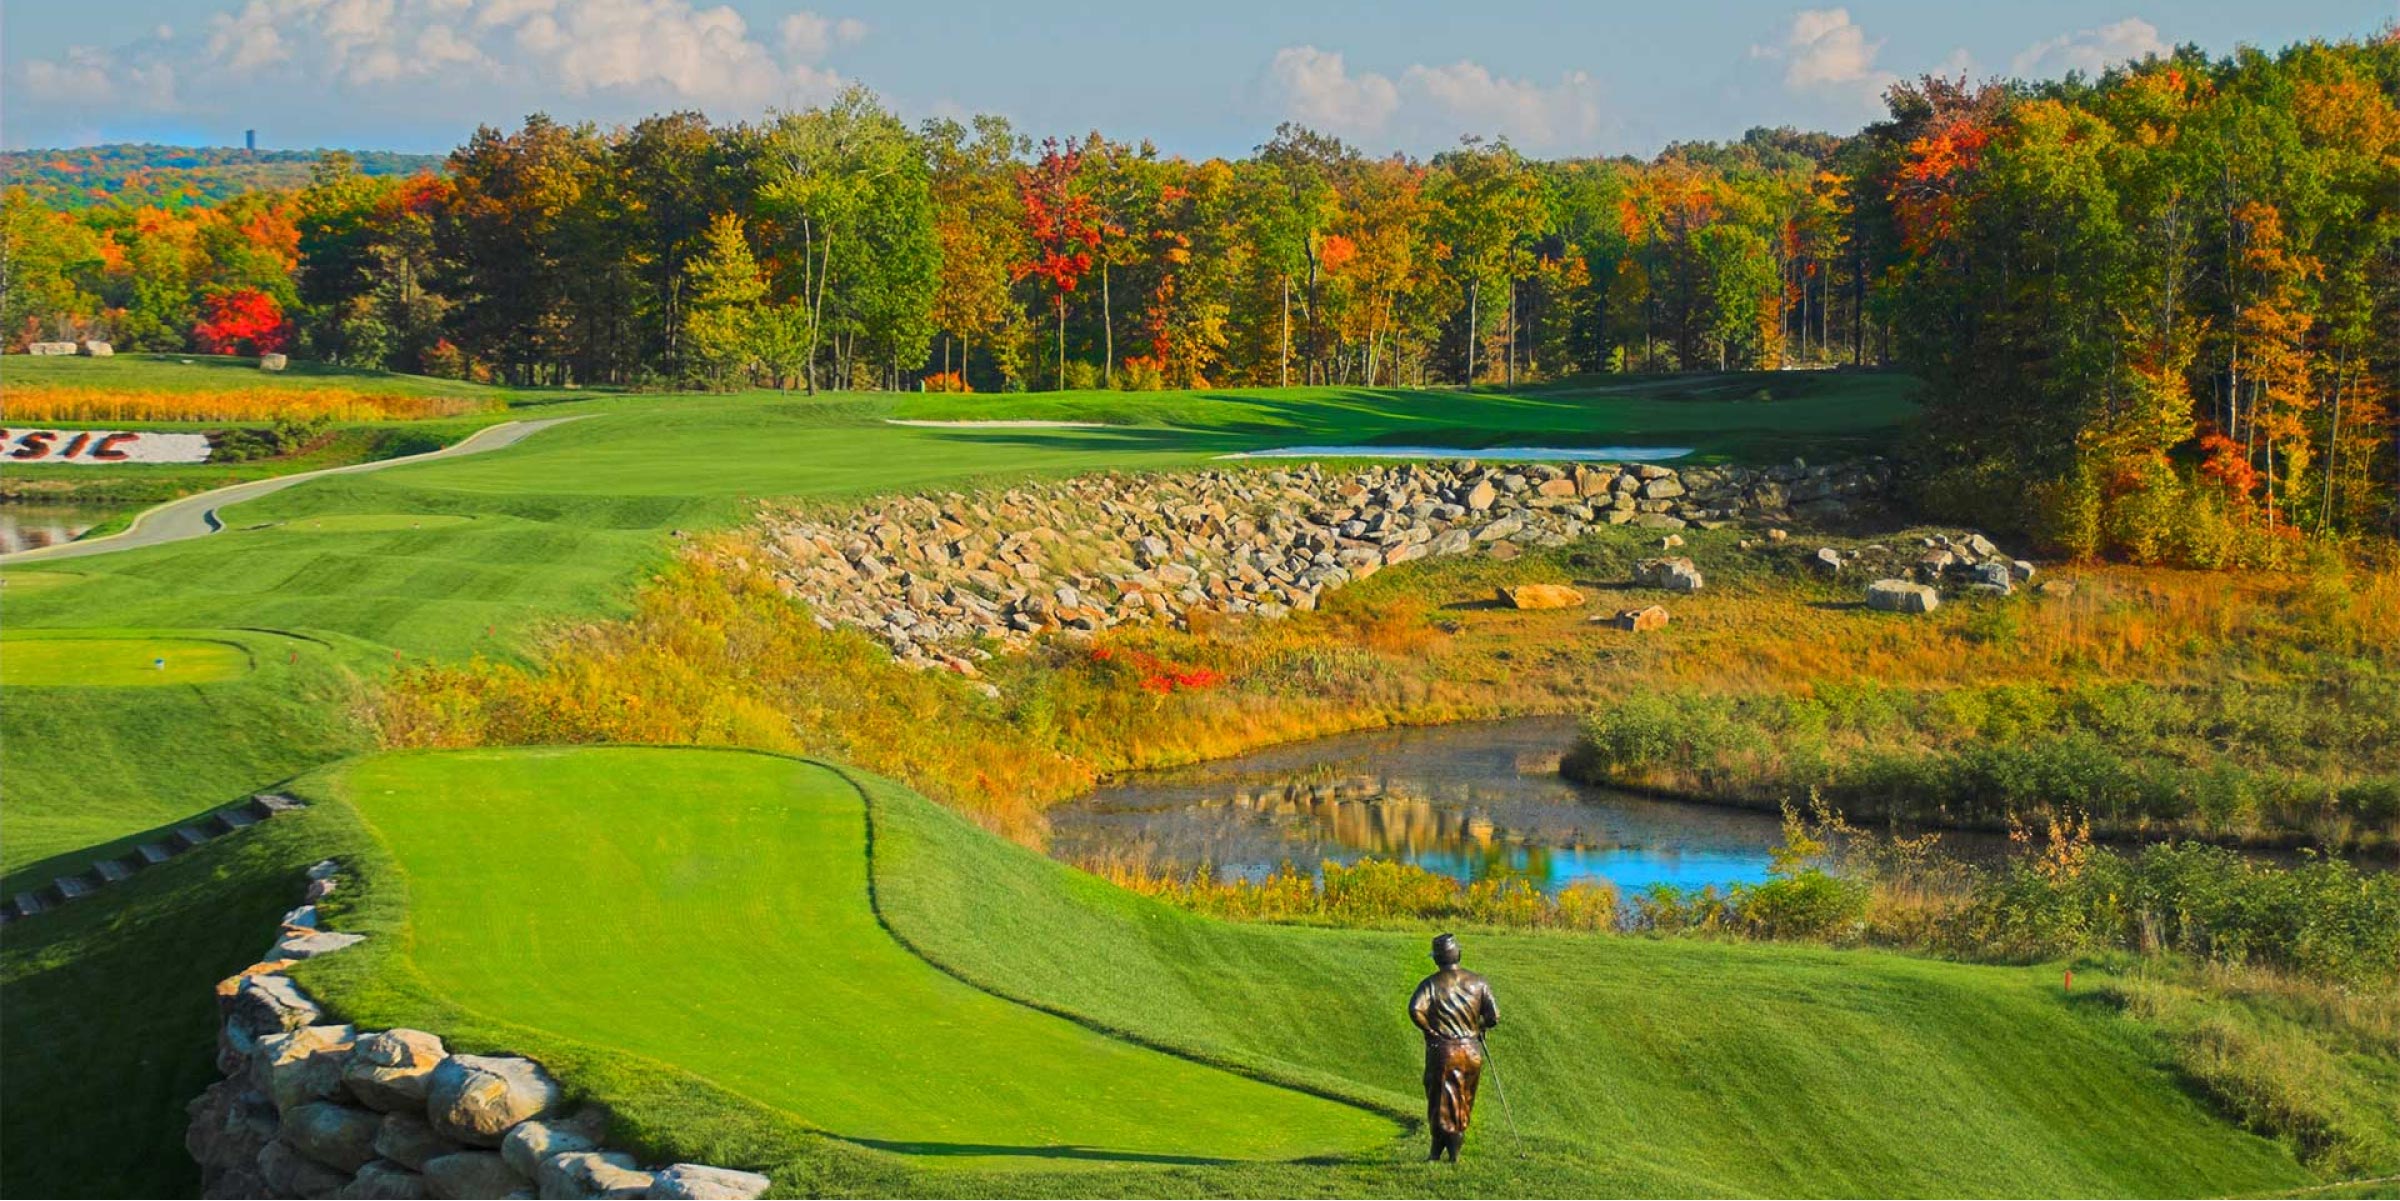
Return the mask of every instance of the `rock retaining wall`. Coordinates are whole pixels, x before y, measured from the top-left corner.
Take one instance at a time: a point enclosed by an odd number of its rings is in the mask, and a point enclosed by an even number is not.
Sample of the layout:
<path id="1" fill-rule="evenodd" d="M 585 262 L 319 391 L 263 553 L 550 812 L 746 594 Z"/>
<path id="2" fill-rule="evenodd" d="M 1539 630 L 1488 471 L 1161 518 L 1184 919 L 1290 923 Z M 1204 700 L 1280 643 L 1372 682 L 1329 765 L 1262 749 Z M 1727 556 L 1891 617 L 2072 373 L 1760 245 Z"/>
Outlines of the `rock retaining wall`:
<path id="1" fill-rule="evenodd" d="M 1349 469 L 1219 470 L 1143 475 L 1102 474 L 994 492 L 886 498 L 836 516 L 804 509 L 769 512 L 763 538 L 785 593 L 809 601 L 822 624 L 858 627 L 884 640 L 904 663 L 973 672 L 986 640 L 1008 648 L 1055 629 L 1096 631 L 1127 623 L 1184 620 L 1196 610 L 1275 617 L 1312 608 L 1324 592 L 1413 558 L 1474 553 L 1510 558 L 1529 547 L 1559 546 L 1597 525 L 1631 525 L 1659 530 L 1841 520 L 1860 505 L 1881 504 L 1890 484 L 1889 464 L 1874 458 L 1837 466 L 1753 468 L 1414 462 Z"/>
<path id="2" fill-rule="evenodd" d="M 224 1077 L 190 1104 L 186 1146 L 203 1170 L 203 1196 L 214 1198 L 756 1198 L 770 1185 L 766 1176 L 691 1163 L 644 1171 L 630 1154 L 605 1149 L 606 1117 L 595 1109 L 563 1111 L 564 1090 L 537 1062 L 519 1057 L 451 1054 L 434 1034 L 408 1029 L 365 1031 L 334 1022 L 283 970 L 292 963 L 354 946 L 363 936 L 319 929 L 316 903 L 339 888 L 338 864 L 328 860 L 312 868 L 305 903 L 287 915 L 267 959 L 220 983 L 217 992 L 222 1019 L 216 1062 Z"/>

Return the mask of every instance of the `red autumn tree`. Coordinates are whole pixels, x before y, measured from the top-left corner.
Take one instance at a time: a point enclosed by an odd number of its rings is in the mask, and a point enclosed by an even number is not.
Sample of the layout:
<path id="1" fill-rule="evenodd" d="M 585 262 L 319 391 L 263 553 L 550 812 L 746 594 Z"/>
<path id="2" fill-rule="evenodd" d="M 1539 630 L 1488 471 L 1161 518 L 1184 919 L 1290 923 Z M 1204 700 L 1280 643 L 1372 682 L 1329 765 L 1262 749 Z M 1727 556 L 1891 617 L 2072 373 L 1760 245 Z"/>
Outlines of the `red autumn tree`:
<path id="1" fill-rule="evenodd" d="M 1035 252 L 1031 259 L 1011 266 L 1013 279 L 1039 278 L 1050 285 L 1057 331 L 1058 387 L 1064 389 L 1064 319 L 1068 296 L 1094 264 L 1093 253 L 1100 241 L 1104 218 L 1095 200 L 1077 185 L 1082 153 L 1053 139 L 1044 140 L 1042 157 L 1033 166 L 1019 170 L 1018 183 L 1025 231 Z"/>
<path id="2" fill-rule="evenodd" d="M 271 296 L 253 287 L 214 293 L 202 299 L 202 318 L 194 325 L 193 338 L 204 352 L 215 354 L 246 354 L 263 355 L 280 351 L 288 343 L 289 327 L 279 303 Z"/>

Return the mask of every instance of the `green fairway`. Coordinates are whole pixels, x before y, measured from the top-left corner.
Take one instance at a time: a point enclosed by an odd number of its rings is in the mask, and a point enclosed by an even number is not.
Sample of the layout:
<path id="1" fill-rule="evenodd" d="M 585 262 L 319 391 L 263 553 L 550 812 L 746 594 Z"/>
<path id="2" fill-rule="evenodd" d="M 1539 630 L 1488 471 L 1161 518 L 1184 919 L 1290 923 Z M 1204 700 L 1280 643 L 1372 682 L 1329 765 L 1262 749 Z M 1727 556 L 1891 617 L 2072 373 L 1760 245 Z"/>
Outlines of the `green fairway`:
<path id="1" fill-rule="evenodd" d="M 234 678 L 250 670 L 249 652 L 237 644 L 182 637 L 141 638 L 45 637 L 0 640 L 0 686 L 57 688 L 64 687 L 93 688 L 156 687 L 210 683 Z"/>
<path id="2" fill-rule="evenodd" d="M 360 513 L 312 517 L 275 523 L 260 527 L 292 534 L 331 534 L 450 528 L 475 520 L 472 516 L 454 514 L 432 515 Z"/>
<path id="3" fill-rule="evenodd" d="M 1293 1158 L 1380 1145 L 1398 1133 L 1392 1120 L 1136 1047 L 973 990 L 908 954 L 879 926 L 868 902 L 863 798 L 844 778 L 815 765 L 744 752 L 613 749 L 484 751 L 376 757 L 346 772 L 344 789 L 408 879 L 412 965 L 446 998 L 479 1013 L 671 1064 L 846 1138 L 945 1156 Z"/>
<path id="4" fill-rule="evenodd" d="M 1982 968 L 1869 953 L 1568 934 L 1466 933 L 1471 964 L 1494 980 L 1505 1016 L 1492 1047 L 1508 1110 L 1488 1090 L 1463 1168 L 1426 1169 L 1387 1118 L 1191 1063 L 1204 1060 L 1396 1114 L 1415 1111 L 1419 1045 L 1401 1007 L 1423 964 L 1423 932 L 1382 933 L 1232 925 L 1165 908 L 1002 842 L 898 786 L 778 757 L 709 750 L 595 748 L 387 754 L 311 778 L 302 793 L 363 821 L 351 858 L 365 886 L 341 924 L 371 934 L 367 945 L 300 968 L 301 979 L 357 1023 L 426 1025 L 465 1045 L 515 1049 L 561 1065 L 633 1128 L 671 1132 L 670 1153 L 721 1146 L 798 1190 L 980 1194 L 1301 1194 L 2208 1196 L 2287 1189 L 2312 1182 L 2283 1148 L 2237 1130 L 2186 1093 L 2135 1024 L 2103 1005 L 2061 996 L 2054 967 Z M 840 1157 L 824 1146 L 756 1133 L 787 1119 L 950 1175 L 831 1185 Z M 1184 1053 L 1177 1059 L 1093 1033 L 1095 1027 Z M 992 992 L 1082 1020 L 1079 1026 L 997 999 Z M 1310 1152 L 1333 1157 L 1312 1167 L 1274 1161 Z"/>

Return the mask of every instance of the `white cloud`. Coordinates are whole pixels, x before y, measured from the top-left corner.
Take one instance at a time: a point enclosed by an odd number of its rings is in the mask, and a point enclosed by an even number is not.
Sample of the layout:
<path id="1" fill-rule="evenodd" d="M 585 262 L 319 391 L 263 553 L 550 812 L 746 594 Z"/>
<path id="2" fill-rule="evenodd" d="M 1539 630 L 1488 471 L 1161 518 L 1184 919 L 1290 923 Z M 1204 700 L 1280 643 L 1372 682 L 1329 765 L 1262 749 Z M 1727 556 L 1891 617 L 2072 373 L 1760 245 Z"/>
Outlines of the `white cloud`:
<path id="1" fill-rule="evenodd" d="M 796 62 L 815 62 L 837 47 L 862 41 L 867 32 L 866 24 L 854 18 L 829 18 L 816 13 L 803 11 L 784 16 L 779 28 L 781 43 L 785 57 Z"/>
<path id="2" fill-rule="evenodd" d="M 1804 9 L 1796 12 L 1773 43 L 1751 45 L 1750 59 L 1784 63 L 1783 82 L 1786 93 L 1813 100 L 1824 111 L 1814 119 L 1833 122 L 1862 118 L 1880 111 L 1882 96 L 1899 77 L 1877 63 L 1885 39 L 1871 39 L 1845 8 Z M 1952 54 L 1952 61 L 1964 63 L 1962 51 Z"/>
<path id="3" fill-rule="evenodd" d="M 51 59 L 27 60 L 2 83 L 12 106 L 10 139 L 46 140 L 41 129 L 105 121 L 145 111 L 254 121 L 261 108 L 337 88 L 471 121 L 558 104 L 560 95 L 581 100 L 576 114 L 623 120 L 666 106 L 700 106 L 725 117 L 749 116 L 769 106 L 809 103 L 829 97 L 843 81 L 825 59 L 868 36 L 860 20 L 797 10 L 781 17 L 773 29 L 755 29 L 729 4 L 690 0 L 233 0 L 187 34 L 163 25 L 112 51 L 80 47 Z"/>
<path id="4" fill-rule="evenodd" d="M 1876 78 L 1875 60 L 1884 42 L 1880 39 L 1870 41 L 1844 8 L 1802 10 L 1794 15 L 1779 46 L 1752 46 L 1752 57 L 1784 60 L 1786 64 L 1785 84 L 1795 89 L 1831 84 L 1852 84 Z"/>
<path id="5" fill-rule="evenodd" d="M 1403 74 L 1403 85 L 1411 94 L 1429 97 L 1446 114 L 1465 125 L 1461 132 L 1488 130 L 1504 134 L 1526 146 L 1541 149 L 1588 142 L 1602 126 L 1598 84 L 1585 72 L 1568 72 L 1557 85 L 1547 88 L 1525 81 L 1496 76 L 1479 64 L 1463 60 L 1443 67 L 1410 66 Z"/>
<path id="6" fill-rule="evenodd" d="M 2167 55 L 2172 49 L 2160 38 L 2158 28 L 2139 18 L 2128 18 L 2100 27 L 2081 30 L 2037 43 L 2014 57 L 2011 62 L 2012 73 L 2024 77 L 2060 75 L 2072 70 L 2095 75 L 2110 67 L 2156 55 Z"/>
<path id="7" fill-rule="evenodd" d="M 21 79 L 27 91 L 40 100 L 79 104 L 105 103 L 116 95 L 115 83 L 107 68 L 106 56 L 97 48 L 86 46 L 70 46 L 60 61 L 30 60 L 24 64 Z"/>
<path id="8" fill-rule="evenodd" d="M 1603 125 L 1599 83 L 1584 72 L 1568 72 L 1553 86 L 1500 76 L 1470 59 L 1444 65 L 1411 64 L 1395 78 L 1372 71 L 1351 71 L 1342 53 L 1307 45 L 1280 49 L 1266 70 L 1264 97 L 1278 116 L 1351 138 L 1382 137 L 1420 149 L 1444 148 L 1463 134 L 1502 135 L 1530 149 L 1542 151 L 1587 151 Z"/>
<path id="9" fill-rule="evenodd" d="M 1269 88 L 1284 115 L 1301 123 L 1334 131 L 1362 133 L 1379 132 L 1400 103 L 1398 90 L 1390 79 L 1372 72 L 1351 76 L 1342 54 L 1307 45 L 1280 49 L 1268 67 Z"/>

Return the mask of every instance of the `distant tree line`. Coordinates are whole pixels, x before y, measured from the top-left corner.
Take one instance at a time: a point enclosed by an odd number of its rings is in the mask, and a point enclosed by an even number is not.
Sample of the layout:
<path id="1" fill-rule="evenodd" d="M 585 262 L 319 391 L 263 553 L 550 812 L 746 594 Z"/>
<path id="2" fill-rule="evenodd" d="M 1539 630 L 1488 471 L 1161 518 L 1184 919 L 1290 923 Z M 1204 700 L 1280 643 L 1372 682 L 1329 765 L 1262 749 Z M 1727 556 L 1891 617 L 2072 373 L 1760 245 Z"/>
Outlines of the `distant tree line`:
<path id="1" fill-rule="evenodd" d="M 166 207 L 218 203 L 244 192 L 262 189 L 282 190 L 302 186 L 328 150 L 250 150 L 234 147 L 191 147 L 133 143 L 112 143 L 78 148 L 0 151 L 0 186 L 24 187 L 32 199 L 60 209 L 98 205 L 150 205 Z M 405 175 L 441 169 L 443 156 L 362 150 L 349 153 L 361 172 L 374 175 Z"/>
<path id="2" fill-rule="evenodd" d="M 483 128 L 435 174 L 372 177 L 343 155 L 326 155 L 304 187 L 173 209 L 130 202 L 67 210 L 12 189 L 6 201 L 6 332 L 12 341 L 90 329 L 133 349 L 191 347 L 211 296 L 252 290 L 275 304 L 292 350 L 328 360 L 522 384 L 999 390 L 1280 385 L 1516 384 L 1578 374 L 1894 364 L 1925 378 L 1930 412 L 1920 458 L 1936 505 L 2079 552 L 2201 563 L 2270 558 L 2298 535 L 2391 528 L 2400 347 L 2400 41 L 2386 35 L 2211 59 L 2192 47 L 2091 79 L 1981 85 L 1934 77 L 1890 89 L 1890 117 L 1848 137 L 1761 128 L 1732 143 L 1674 144 L 1653 159 L 1539 161 L 1480 138 L 1424 161 L 1367 155 L 1333 137 L 1288 124 L 1246 159 L 1191 161 L 1097 135 L 1034 142 L 995 116 L 909 127 L 861 88 L 819 107 L 728 126 L 685 111 L 610 130 L 534 116 L 512 131 Z"/>

